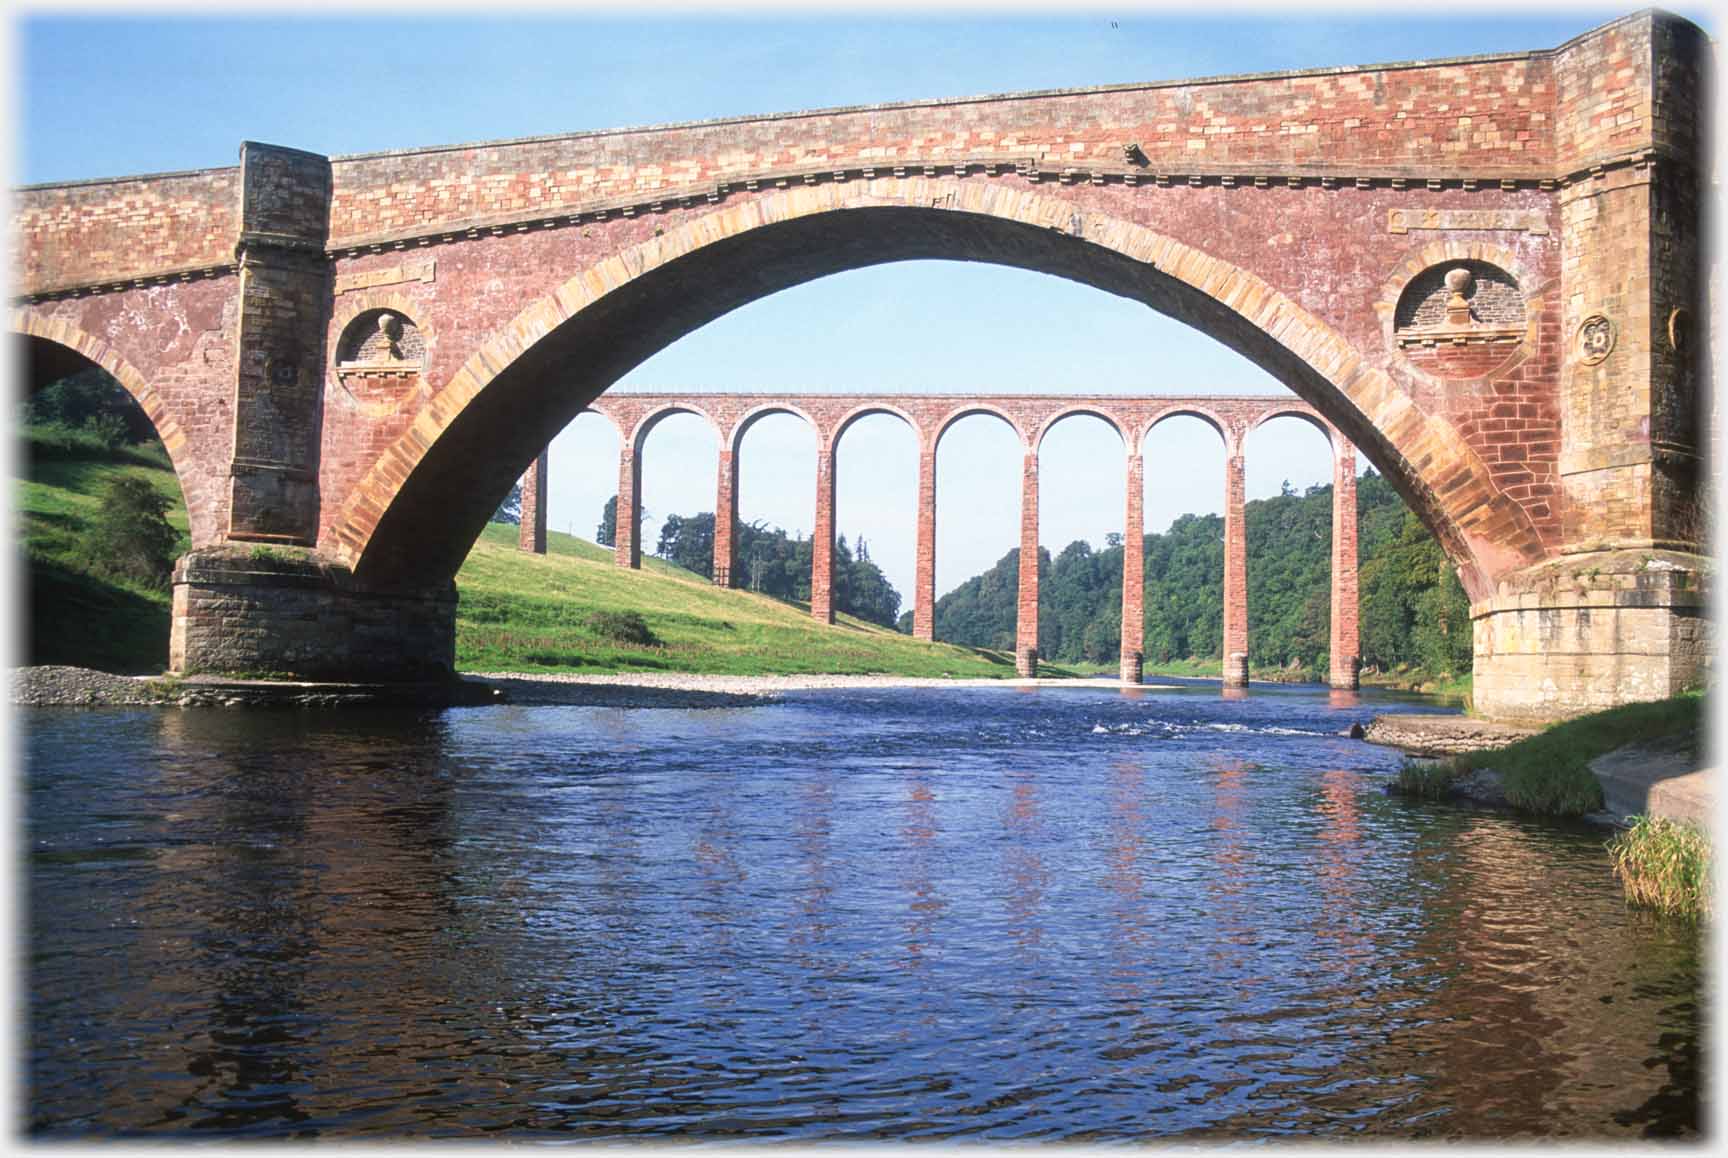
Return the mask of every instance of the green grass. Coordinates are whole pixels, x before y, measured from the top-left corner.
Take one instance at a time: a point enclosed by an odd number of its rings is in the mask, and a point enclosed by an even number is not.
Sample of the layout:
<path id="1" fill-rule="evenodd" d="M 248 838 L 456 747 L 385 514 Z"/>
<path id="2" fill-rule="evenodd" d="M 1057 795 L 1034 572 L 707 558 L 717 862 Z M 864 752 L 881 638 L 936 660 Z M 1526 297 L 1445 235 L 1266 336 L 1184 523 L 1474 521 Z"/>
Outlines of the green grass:
<path id="1" fill-rule="evenodd" d="M 85 552 L 84 535 L 98 512 L 101 492 L 109 479 L 128 475 L 141 476 L 173 501 L 168 521 L 185 536 L 186 516 L 175 477 L 160 454 L 129 448 L 103 461 L 100 448 L 72 440 L 70 451 L 52 439 L 41 441 L 30 438 L 33 428 L 26 428 L 24 453 L 30 456 L 31 479 L 14 481 L 20 545 L 26 562 L 29 605 L 26 663 L 70 664 L 126 674 L 158 673 L 166 666 L 170 613 L 169 590 L 102 575 Z"/>
<path id="2" fill-rule="evenodd" d="M 1395 784 L 1398 793 L 1411 798 L 1434 801 L 1446 799 L 1458 773 L 1450 761 L 1412 758 L 1405 760 L 1399 771 Z"/>
<path id="3" fill-rule="evenodd" d="M 1708 835 L 1695 825 L 1660 818 L 1634 817 L 1632 827 L 1609 842 L 1607 848 L 1629 903 L 1686 919 L 1699 920 L 1709 917 L 1712 905 L 1710 885 L 1710 843 Z"/>
<path id="4" fill-rule="evenodd" d="M 1626 745 L 1698 732 L 1702 719 L 1703 695 L 1694 691 L 1668 700 L 1626 705 L 1556 724 L 1540 733 L 1500 749 L 1453 756 L 1430 766 L 1407 763 L 1399 778 L 1399 789 L 1430 798 L 1443 797 L 1452 779 L 1476 768 L 1490 768 L 1497 773 L 1509 804 L 1522 811 L 1553 816 L 1581 816 L 1603 808 L 1602 787 L 1587 765 L 1594 759 Z"/>
<path id="5" fill-rule="evenodd" d="M 832 628 L 812 623 L 806 607 L 747 592 L 717 589 L 705 578 L 649 556 L 637 573 L 614 567 L 611 550 L 565 534 L 550 533 L 546 556 L 528 556 L 516 549 L 517 528 L 488 525 L 458 574 L 457 666 L 467 671 L 576 672 L 645 671 L 749 674 L 884 673 L 938 677 L 1012 677 L 1012 656 L 938 643 L 927 643 L 843 615 Z M 658 645 L 627 644 L 610 637 L 608 615 L 638 612 Z M 1058 667 L 1048 674 L 1072 674 Z"/>

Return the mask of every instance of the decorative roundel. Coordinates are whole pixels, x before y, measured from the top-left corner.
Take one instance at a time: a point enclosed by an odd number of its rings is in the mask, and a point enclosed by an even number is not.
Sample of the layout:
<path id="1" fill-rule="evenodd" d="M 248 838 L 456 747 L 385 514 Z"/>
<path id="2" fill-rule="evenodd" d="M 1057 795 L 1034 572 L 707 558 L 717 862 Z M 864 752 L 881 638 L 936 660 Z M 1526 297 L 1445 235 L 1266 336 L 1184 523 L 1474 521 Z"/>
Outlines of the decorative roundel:
<path id="1" fill-rule="evenodd" d="M 1613 322 L 1603 314 L 1597 313 L 1586 317 L 1580 325 L 1577 338 L 1580 361 L 1586 365 L 1599 364 L 1607 358 L 1615 345 L 1616 329 Z"/>

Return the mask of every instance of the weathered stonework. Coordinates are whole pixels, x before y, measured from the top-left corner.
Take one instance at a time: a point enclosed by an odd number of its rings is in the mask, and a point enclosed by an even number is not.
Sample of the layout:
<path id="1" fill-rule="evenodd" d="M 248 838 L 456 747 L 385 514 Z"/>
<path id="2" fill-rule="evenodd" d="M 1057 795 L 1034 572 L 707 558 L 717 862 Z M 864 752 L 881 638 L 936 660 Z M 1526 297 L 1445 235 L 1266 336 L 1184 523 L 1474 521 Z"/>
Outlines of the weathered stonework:
<path id="1" fill-rule="evenodd" d="M 1442 542 L 1473 602 L 1486 608 L 1530 572 L 1568 554 L 1660 550 L 1703 554 L 1698 355 L 1668 335 L 1709 321 L 1699 269 L 1701 153 L 1711 48 L 1695 25 L 1648 10 L 1613 21 L 1554 49 L 1444 61 L 901 104 L 330 158 L 247 143 L 239 168 L 25 188 L 14 196 L 15 312 L 32 382 L 70 363 L 107 366 L 158 422 L 185 489 L 196 551 L 248 539 L 304 544 L 350 569 L 355 590 L 415 589 L 449 579 L 498 501 L 560 428 L 635 364 L 710 319 L 779 289 L 862 264 L 917 258 L 984 259 L 1054 274 L 1137 300 L 1203 330 L 1275 374 L 1388 477 Z M 1398 302 L 1413 279 L 1444 262 L 1480 262 L 1504 272 L 1524 301 L 1522 331 L 1505 296 L 1472 315 L 1447 297 L 1419 325 L 1399 327 Z M 420 341 L 411 366 L 335 366 L 342 335 L 363 309 L 389 308 Z M 1506 632 L 1477 625 L 1494 639 L 1477 673 L 1512 663 Z M 1501 681 L 1488 670 L 1477 706 L 1498 712 Z M 637 560 L 641 548 L 620 519 L 620 560 Z M 635 500 L 633 442 L 619 490 Z M 1553 681 L 1561 709 L 1579 674 Z"/>
<path id="2" fill-rule="evenodd" d="M 1520 575 L 1492 598 L 1472 605 L 1475 659 L 1474 702 L 1496 719 L 1547 721 L 1632 701 L 1667 698 L 1707 680 L 1713 651 L 1706 616 L 1710 561 L 1691 554 L 1657 550 L 1586 553 L 1565 556 Z"/>
<path id="3" fill-rule="evenodd" d="M 174 573 L 169 670 L 182 673 L 283 674 L 305 679 L 376 680 L 425 680 L 453 676 L 456 593 L 453 581 L 427 591 L 373 591 L 355 584 L 347 569 L 311 552 L 259 546 L 193 550 L 178 561 Z"/>

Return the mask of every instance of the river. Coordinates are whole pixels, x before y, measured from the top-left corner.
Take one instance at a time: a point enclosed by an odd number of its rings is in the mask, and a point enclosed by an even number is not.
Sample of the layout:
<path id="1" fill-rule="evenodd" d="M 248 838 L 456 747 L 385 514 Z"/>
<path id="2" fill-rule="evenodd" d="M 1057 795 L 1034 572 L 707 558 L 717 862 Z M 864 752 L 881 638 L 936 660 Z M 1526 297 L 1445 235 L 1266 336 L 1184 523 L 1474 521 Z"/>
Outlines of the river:
<path id="1" fill-rule="evenodd" d="M 929 689 L 791 693 L 778 705 L 702 710 L 511 706 L 439 710 L 39 709 L 19 714 L 24 732 L 25 1128 L 38 1138 L 198 1138 L 861 1139 L 1602 1138 L 1698 1135 L 1703 947 L 1696 932 L 1625 908 L 1596 831 L 1385 796 L 1400 755 L 1337 734 L 1387 708 L 1393 697 L 1278 686 L 1225 700 L 1213 683 L 1164 691 Z"/>

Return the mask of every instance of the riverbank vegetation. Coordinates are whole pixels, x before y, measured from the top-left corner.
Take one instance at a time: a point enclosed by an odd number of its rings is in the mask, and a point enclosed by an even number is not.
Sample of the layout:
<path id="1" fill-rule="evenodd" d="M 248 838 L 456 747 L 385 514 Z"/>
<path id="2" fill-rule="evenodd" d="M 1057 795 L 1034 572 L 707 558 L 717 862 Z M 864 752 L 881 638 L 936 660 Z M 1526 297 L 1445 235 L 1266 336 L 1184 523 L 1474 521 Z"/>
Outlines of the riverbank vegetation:
<path id="1" fill-rule="evenodd" d="M 1641 815 L 1633 819 L 1632 826 L 1609 842 L 1609 853 L 1629 903 L 1688 920 L 1706 920 L 1712 913 L 1709 836 L 1697 825 Z"/>
<path id="2" fill-rule="evenodd" d="M 1603 807 L 1602 789 L 1589 767 L 1590 761 L 1626 745 L 1697 733 L 1702 723 L 1703 694 L 1689 693 L 1672 699 L 1626 705 L 1565 721 L 1504 748 L 1458 755 L 1438 760 L 1409 760 L 1397 778 L 1397 791 L 1427 800 L 1444 798 L 1459 779 L 1482 768 L 1495 772 L 1509 805 L 1523 812 L 1572 818 L 1598 811 Z"/>

